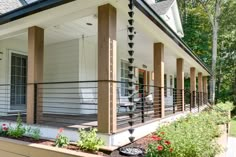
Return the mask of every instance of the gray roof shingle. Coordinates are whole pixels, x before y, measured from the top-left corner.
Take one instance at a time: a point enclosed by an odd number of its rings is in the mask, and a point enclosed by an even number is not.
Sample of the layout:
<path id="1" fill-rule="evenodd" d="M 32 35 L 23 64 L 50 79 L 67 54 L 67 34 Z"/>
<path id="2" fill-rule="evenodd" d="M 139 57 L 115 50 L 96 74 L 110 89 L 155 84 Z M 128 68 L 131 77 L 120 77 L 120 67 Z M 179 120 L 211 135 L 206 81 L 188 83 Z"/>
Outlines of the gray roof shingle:
<path id="1" fill-rule="evenodd" d="M 18 0 L 0 0 L 0 14 L 3 14 L 18 8 L 23 6 L 22 5 Z"/>
<path id="2" fill-rule="evenodd" d="M 162 15 L 166 13 L 172 5 L 174 1 L 175 0 L 165 0 L 158 2 L 150 5 L 155 12 L 159 15 Z"/>
<path id="3" fill-rule="evenodd" d="M 20 1 L 21 0 L 0 0 L 0 15 L 3 14 L 4 14 L 11 11 L 21 7 L 24 5 L 29 5 L 27 4 L 33 3 L 39 0 L 25 0 L 25 3 L 22 4 Z"/>

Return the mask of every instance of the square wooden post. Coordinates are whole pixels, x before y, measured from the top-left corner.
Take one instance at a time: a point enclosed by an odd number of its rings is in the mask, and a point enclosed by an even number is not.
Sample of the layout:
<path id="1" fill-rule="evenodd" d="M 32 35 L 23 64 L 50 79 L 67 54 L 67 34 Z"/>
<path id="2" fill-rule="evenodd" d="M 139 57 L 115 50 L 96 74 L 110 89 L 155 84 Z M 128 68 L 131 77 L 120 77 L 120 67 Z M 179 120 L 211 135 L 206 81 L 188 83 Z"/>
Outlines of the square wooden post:
<path id="1" fill-rule="evenodd" d="M 208 78 L 209 77 L 205 76 L 203 78 L 203 86 L 204 100 L 204 104 L 207 104 L 208 100 Z"/>
<path id="2" fill-rule="evenodd" d="M 153 56 L 154 62 L 153 60 L 154 68 L 154 105 L 154 116 L 157 118 L 163 118 L 165 115 L 164 97 L 164 44 L 160 43 L 154 43 L 154 52 Z"/>
<path id="3" fill-rule="evenodd" d="M 116 88 L 116 83 L 112 82 L 117 79 L 116 72 L 117 74 L 116 63 L 117 54 L 116 50 L 117 46 L 116 37 L 116 23 L 117 21 L 116 8 L 109 4 L 106 4 L 98 7 L 98 81 L 99 79 L 98 86 L 98 131 L 102 133 L 112 133 L 116 132 L 117 111 L 116 94 L 117 93 Z"/>
<path id="4" fill-rule="evenodd" d="M 190 70 L 190 84 L 191 98 L 191 103 L 192 107 L 195 107 L 196 103 L 196 71 L 195 67 L 191 67 Z"/>
<path id="5" fill-rule="evenodd" d="M 184 111 L 184 68 L 183 70 L 184 66 L 184 60 L 182 58 L 178 58 L 176 64 L 177 64 L 176 68 L 177 66 L 177 90 L 176 94 L 177 92 L 176 101 L 177 107 L 177 111 Z"/>
<path id="6" fill-rule="evenodd" d="M 28 66 L 27 79 L 27 122 L 28 124 L 32 124 L 37 121 L 36 120 L 35 103 L 36 95 L 34 85 L 35 83 L 44 81 L 43 80 L 43 66 L 44 46 L 44 31 L 43 29 L 36 26 L 35 26 L 28 28 L 28 61 L 27 68 Z M 37 102 L 37 113 L 41 115 L 42 110 L 42 106 L 40 106 Z"/>
<path id="7" fill-rule="evenodd" d="M 199 100 L 199 105 L 202 105 L 203 103 L 203 82 L 202 84 L 203 81 L 202 74 L 200 71 L 198 74 L 198 86 L 199 98 L 198 96 Z"/>

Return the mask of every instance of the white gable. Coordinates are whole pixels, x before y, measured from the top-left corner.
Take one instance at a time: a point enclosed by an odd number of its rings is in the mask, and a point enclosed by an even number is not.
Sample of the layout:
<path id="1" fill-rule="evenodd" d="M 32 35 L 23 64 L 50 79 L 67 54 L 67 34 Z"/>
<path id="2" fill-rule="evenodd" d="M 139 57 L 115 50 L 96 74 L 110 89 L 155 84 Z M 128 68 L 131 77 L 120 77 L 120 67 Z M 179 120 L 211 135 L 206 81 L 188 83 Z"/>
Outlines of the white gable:
<path id="1" fill-rule="evenodd" d="M 184 35 L 181 21 L 179 12 L 178 5 L 176 0 L 164 0 L 160 2 L 156 3 L 156 1 L 154 0 L 146 0 L 146 1 L 160 17 L 167 23 L 178 36 L 182 38 Z"/>

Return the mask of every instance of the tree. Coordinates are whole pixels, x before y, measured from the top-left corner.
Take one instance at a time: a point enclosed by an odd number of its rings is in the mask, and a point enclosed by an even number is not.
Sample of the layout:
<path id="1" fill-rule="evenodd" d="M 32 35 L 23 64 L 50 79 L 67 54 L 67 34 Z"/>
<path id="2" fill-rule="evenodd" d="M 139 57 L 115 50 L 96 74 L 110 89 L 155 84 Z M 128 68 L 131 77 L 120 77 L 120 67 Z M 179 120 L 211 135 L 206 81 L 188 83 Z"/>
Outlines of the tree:
<path id="1" fill-rule="evenodd" d="M 198 1 L 201 5 L 207 14 L 208 16 L 208 18 L 211 24 L 212 32 L 212 63 L 211 67 L 212 69 L 212 73 L 210 85 L 210 96 L 212 104 L 216 103 L 215 102 L 215 98 L 216 80 L 216 71 L 217 53 L 218 36 L 219 22 L 219 18 L 221 13 L 221 9 L 223 1 L 224 0 L 198 0 Z"/>
<path id="2" fill-rule="evenodd" d="M 183 39 L 196 55 L 197 55 L 209 66 L 210 66 L 211 60 L 211 47 L 212 49 L 211 42 L 211 36 L 212 38 L 211 31 L 211 27 L 206 14 L 204 10 L 200 7 L 196 1 L 197 0 L 190 0 L 192 1 L 186 0 L 182 0 L 178 1 L 180 7 L 180 11 L 181 17 L 184 33 L 185 34 Z"/>
<path id="3" fill-rule="evenodd" d="M 216 76 L 217 80 L 216 85 L 217 83 L 217 89 L 216 87 L 217 93 L 217 101 L 224 101 L 228 100 L 233 101 L 236 106 L 236 43 L 236 21 L 234 20 L 236 17 L 236 1 L 234 0 L 228 0 L 222 7 L 222 12 L 220 17 L 219 42 L 218 48 L 219 52 L 219 57 L 217 63 L 217 74 Z"/>

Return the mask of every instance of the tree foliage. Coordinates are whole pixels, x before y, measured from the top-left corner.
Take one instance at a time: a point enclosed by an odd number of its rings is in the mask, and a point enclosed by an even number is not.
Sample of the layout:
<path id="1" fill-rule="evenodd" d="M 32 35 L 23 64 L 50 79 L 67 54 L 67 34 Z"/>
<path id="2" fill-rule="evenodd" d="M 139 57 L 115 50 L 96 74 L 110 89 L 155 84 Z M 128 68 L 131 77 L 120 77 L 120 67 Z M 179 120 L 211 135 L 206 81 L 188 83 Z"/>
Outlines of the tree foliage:
<path id="1" fill-rule="evenodd" d="M 236 105 L 236 19 L 236 0 L 222 0 L 221 12 L 218 20 L 219 24 L 218 34 L 217 51 L 218 49 L 217 56 L 218 54 L 216 65 L 216 100 L 221 101 L 232 100 Z M 216 0 L 180 0 L 178 1 L 180 8 L 180 10 L 185 37 L 183 39 L 192 49 L 194 53 L 198 55 L 209 67 L 212 61 L 212 25 L 211 17 L 209 16 L 214 16 L 214 9 Z M 208 13 L 206 10 L 202 5 L 207 5 Z"/>

